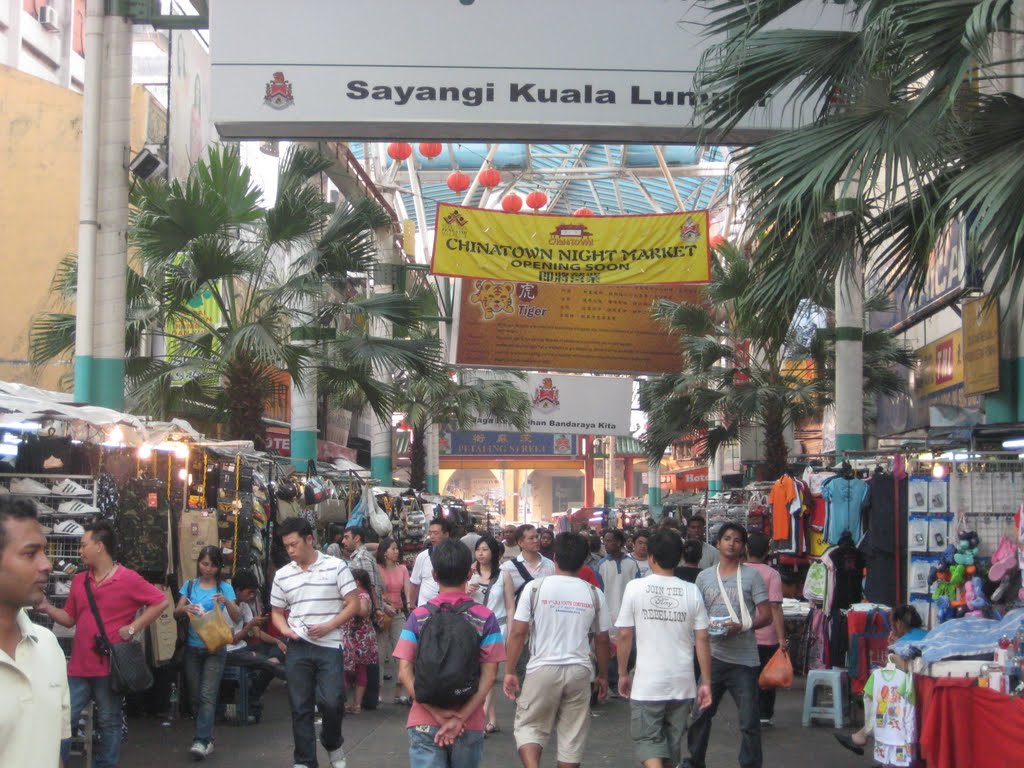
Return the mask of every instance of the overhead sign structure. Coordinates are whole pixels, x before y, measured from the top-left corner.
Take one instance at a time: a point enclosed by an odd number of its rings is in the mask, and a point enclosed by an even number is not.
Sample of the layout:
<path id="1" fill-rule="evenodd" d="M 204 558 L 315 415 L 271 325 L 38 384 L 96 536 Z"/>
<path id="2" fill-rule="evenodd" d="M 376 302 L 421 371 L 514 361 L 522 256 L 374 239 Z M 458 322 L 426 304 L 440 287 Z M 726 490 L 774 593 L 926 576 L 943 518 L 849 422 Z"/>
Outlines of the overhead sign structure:
<path id="1" fill-rule="evenodd" d="M 539 434 L 571 434 L 630 435 L 632 380 L 627 378 L 580 376 L 530 373 L 525 380 L 514 379 L 510 381 L 529 397 L 531 404 L 530 431 Z M 496 421 L 490 417 L 479 417 L 475 429 L 486 431 L 513 431 L 512 425 Z"/>
<path id="2" fill-rule="evenodd" d="M 474 457 L 502 457 L 547 456 L 575 457 L 577 448 L 576 438 L 567 433 L 551 434 L 539 434 L 511 432 L 455 431 L 442 430 L 439 439 L 439 453 L 443 456 Z"/>
<path id="3" fill-rule="evenodd" d="M 678 346 L 665 327 L 650 316 L 654 300 L 699 301 L 700 287 L 677 285 L 643 286 L 569 286 L 489 280 L 466 279 L 458 281 L 455 309 L 455 331 L 450 350 L 450 362 L 475 368 L 510 368 L 570 372 L 628 374 L 679 372 L 682 364 Z"/>
<path id="4" fill-rule="evenodd" d="M 436 275 L 570 285 L 640 285 L 673 283 L 702 284 L 710 281 L 711 269 L 707 211 L 650 215 L 594 217 L 508 213 L 441 203 L 438 207 L 431 273 Z"/>
<path id="5" fill-rule="evenodd" d="M 221 138 L 469 139 L 530 141 L 569 140 L 680 143 L 696 140 L 700 131 L 693 121 L 700 102 L 727 95 L 696 92 L 693 75 L 709 43 L 703 36 L 709 19 L 698 4 L 652 0 L 523 0 L 511 3 L 488 0 L 373 0 L 306 0 L 290 3 L 273 0 L 217 0 L 210 9 L 214 118 Z M 811 116 L 794 109 L 783 94 L 753 109 L 729 138 L 736 142 L 753 141 L 800 124 Z M 840 29 L 852 18 L 839 4 L 805 0 L 780 20 L 776 27 Z"/>

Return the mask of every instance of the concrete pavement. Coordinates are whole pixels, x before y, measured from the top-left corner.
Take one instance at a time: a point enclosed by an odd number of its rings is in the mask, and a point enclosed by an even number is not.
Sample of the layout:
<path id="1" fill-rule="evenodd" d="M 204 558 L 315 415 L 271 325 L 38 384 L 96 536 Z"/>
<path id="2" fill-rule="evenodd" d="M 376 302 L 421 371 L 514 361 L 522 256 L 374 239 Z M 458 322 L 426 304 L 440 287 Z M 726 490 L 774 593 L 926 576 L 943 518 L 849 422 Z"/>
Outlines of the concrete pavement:
<path id="1" fill-rule="evenodd" d="M 764 730 L 764 768 L 800 768 L 826 764 L 831 768 L 866 768 L 872 762 L 842 749 L 832 737 L 833 730 L 827 723 L 803 729 L 800 724 L 804 680 L 799 677 L 793 690 L 780 692 L 774 727 Z M 204 763 L 212 768 L 234 766 L 249 768 L 292 768 L 290 719 L 284 683 L 275 682 L 266 695 L 264 718 L 259 724 L 246 727 L 218 724 L 215 734 L 216 752 Z M 350 768 L 377 766 L 392 768 L 408 765 L 407 738 L 403 728 L 406 708 L 388 703 L 376 711 L 346 717 L 344 728 Z M 192 721 L 180 720 L 170 724 L 156 718 L 137 718 L 129 720 L 129 739 L 122 751 L 121 768 L 168 768 L 192 764 L 188 755 Z M 636 766 L 629 736 L 629 713 L 627 701 L 614 699 L 594 710 L 585 766 L 599 768 Z M 715 719 L 708 759 L 708 766 L 735 767 L 739 742 L 734 704 L 727 697 Z M 507 768 L 519 765 L 511 732 L 512 704 L 502 699 L 498 710 L 503 730 L 486 740 L 483 768 Z M 544 765 L 554 765 L 554 749 L 545 752 Z M 81 768 L 83 761 L 74 757 L 67 768 Z M 326 755 L 321 748 L 321 766 L 326 766 Z"/>

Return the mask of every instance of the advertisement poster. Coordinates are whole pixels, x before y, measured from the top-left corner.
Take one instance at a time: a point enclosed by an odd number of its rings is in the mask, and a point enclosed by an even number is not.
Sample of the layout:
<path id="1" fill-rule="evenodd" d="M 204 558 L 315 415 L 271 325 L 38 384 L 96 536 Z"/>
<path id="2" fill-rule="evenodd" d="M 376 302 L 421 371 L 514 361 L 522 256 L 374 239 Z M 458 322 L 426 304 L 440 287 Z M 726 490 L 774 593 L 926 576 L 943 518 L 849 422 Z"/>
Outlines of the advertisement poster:
<path id="1" fill-rule="evenodd" d="M 631 435 L 630 422 L 633 379 L 621 378 L 544 374 L 530 373 L 525 381 L 512 378 L 511 382 L 527 395 L 531 402 L 530 431 L 534 433 L 551 434 L 567 433 L 574 434 Z M 496 421 L 491 417 L 479 417 L 475 425 L 477 430 L 514 432 L 512 425 Z"/>
<path id="2" fill-rule="evenodd" d="M 915 387 L 917 397 L 926 397 L 964 384 L 964 372 L 962 342 L 962 335 L 959 330 L 943 337 L 917 350 L 919 361 Z"/>
<path id="3" fill-rule="evenodd" d="M 431 273 L 437 275 L 577 286 L 598 285 L 704 284 L 710 281 L 710 258 L 707 211 L 699 211 L 639 216 L 582 217 L 527 213 L 508 213 L 438 203 Z"/>
<path id="4" fill-rule="evenodd" d="M 628 374 L 679 372 L 682 364 L 677 344 L 662 325 L 651 317 L 651 307 L 658 298 L 678 302 L 699 300 L 700 288 L 693 286 L 613 286 L 568 287 L 503 281 L 466 279 L 459 281 L 451 363 L 479 368 L 510 368 L 572 372 Z"/>

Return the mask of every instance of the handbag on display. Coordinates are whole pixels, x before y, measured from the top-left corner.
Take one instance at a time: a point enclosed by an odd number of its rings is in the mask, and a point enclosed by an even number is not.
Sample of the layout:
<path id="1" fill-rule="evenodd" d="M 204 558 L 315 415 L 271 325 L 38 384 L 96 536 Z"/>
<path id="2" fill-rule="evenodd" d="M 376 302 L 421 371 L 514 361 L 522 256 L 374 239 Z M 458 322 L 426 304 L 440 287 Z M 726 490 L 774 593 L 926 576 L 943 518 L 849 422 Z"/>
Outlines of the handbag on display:
<path id="1" fill-rule="evenodd" d="M 145 650 L 141 643 L 134 640 L 118 643 L 110 643 L 87 576 L 85 580 L 85 590 L 99 632 L 96 638 L 97 649 L 103 651 L 110 659 L 111 688 L 115 694 L 139 693 L 147 690 L 153 685 L 154 679 L 146 658 Z"/>
<path id="2" fill-rule="evenodd" d="M 293 501 L 299 496 L 299 490 L 297 485 L 292 478 L 286 478 L 277 484 L 276 491 L 277 498 L 283 501 Z"/>
<path id="3" fill-rule="evenodd" d="M 307 506 L 311 506 L 319 503 L 328 497 L 328 489 L 323 479 L 316 475 L 312 460 L 310 461 L 307 468 L 307 474 L 304 486 L 304 497 Z"/>

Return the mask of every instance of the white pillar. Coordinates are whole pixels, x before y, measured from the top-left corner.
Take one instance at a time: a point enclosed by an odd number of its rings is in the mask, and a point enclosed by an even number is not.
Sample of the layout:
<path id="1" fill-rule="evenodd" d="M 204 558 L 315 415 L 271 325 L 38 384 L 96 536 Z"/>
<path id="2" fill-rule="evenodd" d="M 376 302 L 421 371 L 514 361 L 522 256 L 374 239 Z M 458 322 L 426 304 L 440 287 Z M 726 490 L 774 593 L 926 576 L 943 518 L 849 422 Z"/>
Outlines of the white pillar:
<path id="1" fill-rule="evenodd" d="M 836 450 L 863 450 L 863 385 L 864 275 L 862 265 L 858 262 L 854 267 L 841 271 L 837 277 L 835 290 L 836 298 L 836 382 L 835 386 L 836 416 Z"/>

